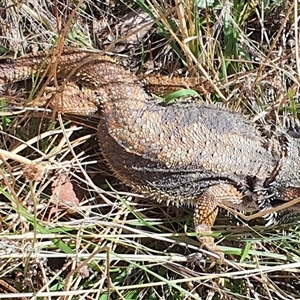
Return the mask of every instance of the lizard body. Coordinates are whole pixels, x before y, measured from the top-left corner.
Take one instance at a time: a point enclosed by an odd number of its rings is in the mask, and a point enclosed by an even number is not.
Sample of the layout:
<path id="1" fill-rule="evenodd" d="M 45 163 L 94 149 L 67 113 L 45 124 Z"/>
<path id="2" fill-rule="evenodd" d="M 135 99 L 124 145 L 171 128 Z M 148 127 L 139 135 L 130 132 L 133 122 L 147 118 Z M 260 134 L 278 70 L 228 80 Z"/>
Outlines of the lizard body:
<path id="1" fill-rule="evenodd" d="M 76 50 L 66 50 L 57 61 L 43 52 L 13 60 L 3 60 L 0 64 L 0 84 L 5 84 L 41 74 L 46 77 L 51 76 L 51 64 L 57 63 L 57 71 L 54 75 L 59 82 L 60 89 L 55 88 L 46 99 L 51 99 L 53 107 L 64 112 L 86 115 L 95 112 L 100 108 L 99 137 L 100 147 L 105 158 L 117 177 L 137 191 L 159 201 L 170 201 L 176 204 L 192 204 L 195 208 L 194 220 L 196 233 L 209 233 L 217 215 L 218 206 L 224 205 L 246 211 L 259 211 L 294 199 L 300 196 L 300 143 L 297 135 L 290 134 L 287 128 L 280 129 L 269 138 L 265 137 L 248 119 L 236 112 L 195 101 L 188 103 L 182 102 L 166 105 L 162 101 L 151 96 L 151 84 L 155 81 L 155 90 L 161 85 L 162 94 L 190 85 L 202 93 L 206 92 L 196 79 L 184 79 L 162 80 L 160 85 L 154 79 L 144 81 L 105 56 L 96 56 Z M 275 224 L 300 213 L 300 206 L 296 205 L 272 216 L 271 221 Z M 217 249 L 211 237 L 199 237 L 202 244 L 213 251 Z"/>

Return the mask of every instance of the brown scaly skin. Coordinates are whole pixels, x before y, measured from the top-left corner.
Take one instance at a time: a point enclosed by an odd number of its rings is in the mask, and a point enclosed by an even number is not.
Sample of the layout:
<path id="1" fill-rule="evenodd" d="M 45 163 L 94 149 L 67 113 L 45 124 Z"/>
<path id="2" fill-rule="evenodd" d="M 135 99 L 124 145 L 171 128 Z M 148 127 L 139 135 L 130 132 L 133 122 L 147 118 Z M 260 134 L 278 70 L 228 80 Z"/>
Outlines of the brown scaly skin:
<path id="1" fill-rule="evenodd" d="M 271 208 L 300 196 L 300 144 L 297 134 L 288 134 L 288 128 L 277 129 L 271 138 L 267 139 L 245 118 L 238 113 L 195 101 L 190 103 L 183 102 L 166 105 L 150 96 L 150 92 L 162 93 L 171 92 L 179 88 L 195 88 L 201 93 L 208 92 L 208 88 L 202 86 L 200 80 L 176 78 L 172 79 L 160 78 L 162 83 L 158 84 L 159 78 L 141 79 L 123 68 L 106 56 L 94 56 L 89 53 L 76 50 L 66 50 L 61 55 L 56 76 L 60 84 L 60 89 L 52 87 L 46 97 L 38 102 L 43 104 L 46 100 L 51 99 L 51 105 L 60 111 L 85 115 L 95 112 L 100 105 L 99 140 L 104 157 L 118 178 L 139 192 L 159 201 L 168 201 L 178 204 L 189 204 L 195 207 L 194 219 L 195 229 L 203 246 L 213 251 L 218 251 L 211 237 L 201 235 L 210 233 L 216 217 L 219 206 L 226 206 L 245 211 L 256 211 Z M 40 74 L 49 76 L 47 68 L 54 60 L 43 52 L 15 60 L 3 60 L 0 64 L 0 84 L 5 84 Z M 285 221 L 300 213 L 300 206 L 297 204 L 269 217 L 271 224 Z"/>

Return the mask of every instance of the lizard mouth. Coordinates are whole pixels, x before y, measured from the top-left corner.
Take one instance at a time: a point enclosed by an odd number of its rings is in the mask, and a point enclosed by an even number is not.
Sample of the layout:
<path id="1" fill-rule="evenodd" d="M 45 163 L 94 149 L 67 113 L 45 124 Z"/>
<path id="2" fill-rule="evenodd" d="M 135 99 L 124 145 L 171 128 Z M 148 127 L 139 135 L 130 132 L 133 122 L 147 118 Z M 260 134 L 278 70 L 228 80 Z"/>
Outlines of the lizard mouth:
<path id="1" fill-rule="evenodd" d="M 271 213 L 266 215 L 264 218 L 267 222 L 265 226 L 270 226 L 275 225 L 288 223 L 297 219 L 300 217 L 300 212 L 295 211 L 294 207 L 292 207 L 287 209 L 286 209 Z M 300 207 L 300 206 L 298 206 L 298 210 Z"/>

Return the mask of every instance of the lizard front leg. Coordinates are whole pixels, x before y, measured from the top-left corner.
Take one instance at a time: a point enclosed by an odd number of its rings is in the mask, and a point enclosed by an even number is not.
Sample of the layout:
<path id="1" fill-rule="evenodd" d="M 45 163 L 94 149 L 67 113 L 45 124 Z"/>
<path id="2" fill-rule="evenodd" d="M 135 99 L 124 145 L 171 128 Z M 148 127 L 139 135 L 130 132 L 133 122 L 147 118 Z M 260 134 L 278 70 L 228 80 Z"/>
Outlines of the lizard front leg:
<path id="1" fill-rule="evenodd" d="M 199 198 L 197 201 L 194 213 L 194 224 L 196 233 L 200 234 L 198 237 L 202 247 L 219 255 L 221 260 L 223 260 L 223 254 L 214 242 L 214 238 L 208 235 L 212 233 L 211 228 L 215 221 L 218 211 L 218 207 L 221 203 L 231 207 L 238 206 L 242 201 L 242 194 L 233 186 L 229 184 L 220 184 L 213 186 L 209 187 Z"/>

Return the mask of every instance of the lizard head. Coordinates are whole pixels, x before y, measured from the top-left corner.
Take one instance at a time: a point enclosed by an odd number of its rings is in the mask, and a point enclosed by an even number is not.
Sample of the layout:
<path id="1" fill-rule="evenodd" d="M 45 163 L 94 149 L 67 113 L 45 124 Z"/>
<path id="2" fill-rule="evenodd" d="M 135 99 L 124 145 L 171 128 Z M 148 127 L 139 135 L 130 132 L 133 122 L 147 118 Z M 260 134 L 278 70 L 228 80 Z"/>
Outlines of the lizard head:
<path id="1" fill-rule="evenodd" d="M 292 219 L 300 216 L 300 129 L 298 122 L 296 126 L 292 126 L 289 122 L 289 126 L 285 126 L 283 130 L 276 136 L 277 146 L 274 148 L 278 158 L 278 162 L 273 175 L 265 183 L 266 195 L 264 195 L 264 200 L 259 203 L 259 207 L 263 210 L 277 207 L 283 204 L 293 201 L 293 204 L 276 212 L 269 214 L 265 217 L 268 221 L 267 225 L 272 225 L 289 222 Z M 295 200 L 299 197 L 299 201 Z"/>

